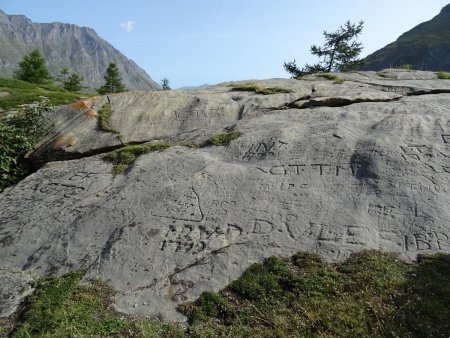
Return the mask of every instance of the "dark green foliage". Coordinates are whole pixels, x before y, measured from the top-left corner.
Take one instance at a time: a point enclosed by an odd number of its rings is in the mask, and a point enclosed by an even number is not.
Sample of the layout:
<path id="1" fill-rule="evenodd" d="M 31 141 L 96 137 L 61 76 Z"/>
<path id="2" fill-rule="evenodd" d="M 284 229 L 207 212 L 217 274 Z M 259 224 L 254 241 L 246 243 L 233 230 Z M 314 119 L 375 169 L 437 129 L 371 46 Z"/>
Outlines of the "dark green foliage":
<path id="1" fill-rule="evenodd" d="M 58 79 L 58 80 L 62 85 L 65 90 L 72 92 L 77 92 L 81 91 L 84 87 L 80 84 L 83 80 L 84 79 L 77 74 L 75 73 L 69 73 L 68 69 L 65 66 L 60 72 Z"/>
<path id="2" fill-rule="evenodd" d="M 114 63 L 110 63 L 106 71 L 106 73 L 104 77 L 105 81 L 105 84 L 98 89 L 97 90 L 98 93 L 102 95 L 113 93 L 117 93 L 126 91 L 126 89 L 122 83 L 122 79 L 116 64 Z"/>
<path id="3" fill-rule="evenodd" d="M 26 153 L 33 149 L 36 142 L 44 136 L 48 129 L 49 123 L 48 117 L 53 111 L 53 107 L 49 104 L 48 100 L 44 98 L 40 103 L 26 106 L 16 113 L 0 121 L 0 191 L 8 186 L 16 183 L 29 173 L 29 168 L 25 165 L 24 158 Z"/>
<path id="4" fill-rule="evenodd" d="M 39 100 L 41 96 L 48 97 L 49 101 L 52 105 L 57 105 L 68 104 L 83 97 L 87 94 L 82 94 L 69 92 L 53 84 L 33 84 L 23 81 L 14 79 L 0 78 L 0 92 L 6 92 L 10 95 L 0 97 L 0 107 L 7 110 L 16 108 L 23 104 L 28 104 Z"/>
<path id="5" fill-rule="evenodd" d="M 331 33 L 324 31 L 325 44 L 321 47 L 315 45 L 311 46 L 310 50 L 312 54 L 317 56 L 322 59 L 319 63 L 312 65 L 307 64 L 301 69 L 298 68 L 295 60 L 290 62 L 285 62 L 284 67 L 287 72 L 291 74 L 293 78 L 298 78 L 307 74 L 322 72 L 341 71 L 348 71 L 362 65 L 363 61 L 357 58 L 363 49 L 361 43 L 354 40 L 362 31 L 363 27 L 363 20 L 356 25 L 348 21 L 336 31 Z"/>
<path id="6" fill-rule="evenodd" d="M 25 56 L 19 64 L 19 69 L 15 73 L 14 77 L 19 80 L 37 84 L 42 84 L 51 82 L 52 78 L 45 64 L 45 60 L 37 48 L 29 54 Z"/>
<path id="7" fill-rule="evenodd" d="M 172 325 L 161 324 L 154 321 L 132 320 L 111 312 L 110 307 L 113 291 L 98 281 L 88 285 L 79 286 L 78 284 L 84 273 L 79 271 L 69 273 L 60 278 L 52 277 L 44 277 L 36 282 L 36 290 L 29 298 L 23 314 L 23 321 L 19 323 L 10 336 L 15 337 L 99 337 L 122 336 L 157 337 L 162 336 L 181 337 L 184 333 Z"/>
<path id="8" fill-rule="evenodd" d="M 233 316 L 233 312 L 232 308 L 227 299 L 226 299 L 221 295 L 217 293 L 213 292 L 204 292 L 195 303 L 195 305 L 192 303 L 185 303 L 180 306 L 180 310 L 184 313 L 189 317 L 192 324 L 198 324 L 202 322 L 206 321 L 210 318 L 216 318 L 225 319 Z"/>
<path id="9" fill-rule="evenodd" d="M 161 82 L 162 89 L 165 91 L 170 90 L 171 90 L 171 88 L 169 84 L 169 79 L 165 78 L 163 78 Z"/>

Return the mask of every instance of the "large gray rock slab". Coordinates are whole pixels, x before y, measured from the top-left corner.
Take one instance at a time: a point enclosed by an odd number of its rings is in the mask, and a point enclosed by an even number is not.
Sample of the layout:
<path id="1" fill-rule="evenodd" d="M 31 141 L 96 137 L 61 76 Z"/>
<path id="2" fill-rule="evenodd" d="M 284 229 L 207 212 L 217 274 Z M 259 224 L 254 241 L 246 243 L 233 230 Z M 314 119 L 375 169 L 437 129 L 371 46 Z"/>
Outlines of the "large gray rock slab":
<path id="1" fill-rule="evenodd" d="M 129 142 L 145 141 L 151 134 L 173 133 L 173 139 L 193 128 L 201 129 L 191 140 L 199 140 L 229 125 L 243 134 L 225 146 L 214 146 L 195 149 L 179 146 L 140 156 L 124 174 L 111 175 L 112 164 L 104 162 L 101 155 L 50 163 L 15 186 L 5 190 L 0 196 L 0 294 L 9 301 L 0 303 L 0 316 L 10 315 L 31 288 L 25 281 L 48 274 L 60 274 L 80 268 L 86 269 L 85 282 L 99 278 L 117 290 L 115 306 L 118 311 L 169 320 L 185 320 L 175 307 L 181 302 L 194 299 L 207 290 L 219 290 L 238 277 L 251 264 L 273 255 L 288 256 L 298 251 L 315 252 L 330 261 L 341 261 L 354 252 L 370 248 L 399 253 L 401 259 L 413 260 L 421 253 L 450 252 L 450 94 L 405 95 L 376 89 L 371 84 L 353 81 L 339 85 L 326 81 L 269 80 L 257 82 L 267 87 L 276 85 L 293 89 L 292 93 L 267 96 L 232 91 L 226 84 L 203 91 L 125 94 L 110 97 L 113 106 L 119 111 L 129 110 L 131 116 L 111 116 L 111 122 Z M 148 115 L 148 121 L 169 121 L 174 119 L 175 111 L 194 111 L 197 104 L 211 117 L 199 123 L 197 114 L 188 113 L 186 117 L 188 129 L 177 123 L 148 132 L 138 124 Z M 320 98 L 346 98 L 360 103 L 344 102 L 340 105 L 294 106 L 300 102 Z M 61 130 L 76 128 L 76 123 L 93 123 L 82 114 L 72 116 L 72 126 L 55 126 Z M 93 145 L 99 150 L 115 142 L 112 136 Z M 108 99 L 94 98 L 91 104 L 99 106 Z M 429 88 L 429 80 L 423 80 L 416 88 Z M 225 107 L 216 116 L 213 108 L 220 104 Z M 88 133 L 101 135 L 93 124 Z M 447 90 L 449 82 L 442 82 L 439 91 Z M 363 96 L 368 102 L 358 102 Z"/>

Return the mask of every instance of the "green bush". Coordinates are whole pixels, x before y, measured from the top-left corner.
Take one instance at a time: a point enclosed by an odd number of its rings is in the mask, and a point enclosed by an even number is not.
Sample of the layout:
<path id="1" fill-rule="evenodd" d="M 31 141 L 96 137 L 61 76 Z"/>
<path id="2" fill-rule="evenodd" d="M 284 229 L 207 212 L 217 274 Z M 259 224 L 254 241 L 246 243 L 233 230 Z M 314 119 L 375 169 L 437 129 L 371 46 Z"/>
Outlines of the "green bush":
<path id="1" fill-rule="evenodd" d="M 41 102 L 25 106 L 20 110 L 9 117 L 0 121 L 0 192 L 8 186 L 16 183 L 29 173 L 29 169 L 24 162 L 24 157 L 26 153 L 32 150 L 34 146 L 46 133 L 50 125 L 50 121 L 48 117 L 53 111 L 53 107 L 49 104 L 48 99 L 42 98 Z"/>

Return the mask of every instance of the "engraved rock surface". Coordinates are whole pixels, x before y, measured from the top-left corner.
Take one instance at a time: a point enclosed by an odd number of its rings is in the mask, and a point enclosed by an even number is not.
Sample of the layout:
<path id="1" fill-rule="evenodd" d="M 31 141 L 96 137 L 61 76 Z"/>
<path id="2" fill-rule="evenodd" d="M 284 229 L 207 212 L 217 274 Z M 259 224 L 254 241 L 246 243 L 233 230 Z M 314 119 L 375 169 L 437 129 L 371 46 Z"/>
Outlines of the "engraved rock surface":
<path id="1" fill-rule="evenodd" d="M 292 93 L 267 95 L 234 91 L 227 83 L 199 91 L 118 94 L 109 96 L 113 110 L 108 123 L 121 134 L 99 131 L 97 120 L 85 111 L 99 109 L 109 98 L 95 98 L 82 109 L 67 107 L 60 109 L 54 130 L 34 155 L 47 154 L 49 158 L 80 158 L 49 163 L 15 186 L 5 190 L 0 197 L 0 295 L 7 295 L 9 302 L 0 302 L 0 316 L 10 315 L 30 288 L 23 280 L 49 274 L 60 274 L 80 268 L 88 270 L 84 281 L 100 278 L 116 290 L 115 306 L 118 311 L 170 320 L 185 320 L 176 309 L 177 303 L 194 299 L 207 290 L 219 290 L 237 278 L 251 264 L 273 255 L 288 256 L 298 251 L 315 252 L 330 261 L 344 260 L 352 253 L 365 249 L 378 249 L 398 253 L 402 259 L 413 260 L 421 253 L 450 252 L 450 81 L 437 79 L 433 73 L 408 72 L 402 80 L 387 79 L 371 72 L 338 75 L 347 80 L 341 85 L 315 76 L 303 81 L 278 79 L 252 82 L 262 87 L 280 87 L 291 89 Z M 205 141 L 212 134 L 236 129 L 243 134 L 225 146 L 194 148 L 178 146 L 140 156 L 124 174 L 111 175 L 112 164 L 103 162 L 101 152 L 119 145 L 161 139 L 180 143 Z M 78 137 L 77 142 L 61 142 L 62 137 Z M 74 144 L 56 149 L 56 139 L 62 144 Z M 10 271 L 23 271 L 16 276 Z"/>

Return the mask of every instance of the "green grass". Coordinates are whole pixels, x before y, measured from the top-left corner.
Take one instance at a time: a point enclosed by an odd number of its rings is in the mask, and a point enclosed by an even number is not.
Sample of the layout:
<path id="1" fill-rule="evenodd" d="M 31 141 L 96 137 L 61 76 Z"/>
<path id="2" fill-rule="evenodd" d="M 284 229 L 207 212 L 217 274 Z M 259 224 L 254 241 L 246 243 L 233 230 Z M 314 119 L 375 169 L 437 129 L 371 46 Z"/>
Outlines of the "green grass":
<path id="1" fill-rule="evenodd" d="M 379 71 L 381 72 L 377 72 L 376 74 L 381 77 L 389 80 L 398 80 L 398 77 L 394 75 L 386 73 L 387 72 Z"/>
<path id="2" fill-rule="evenodd" d="M 263 87 L 259 85 L 250 83 L 248 84 L 230 84 L 229 87 L 230 87 L 235 91 L 242 91 L 253 92 L 257 94 L 268 95 L 283 93 L 290 93 L 293 91 L 292 90 L 284 88 L 278 87 Z"/>
<path id="3" fill-rule="evenodd" d="M 439 72 L 438 73 L 438 78 L 441 79 L 450 79 L 450 73 L 442 71 L 441 71 Z"/>
<path id="4" fill-rule="evenodd" d="M 42 96 L 48 97 L 52 105 L 57 105 L 68 104 L 77 100 L 83 97 L 90 96 L 88 94 L 68 92 L 61 88 L 50 84 L 38 85 L 19 80 L 4 78 L 0 78 L 0 92 L 6 92 L 10 95 L 0 97 L 0 108 L 7 110 L 16 108 L 23 104 L 32 103 L 39 100 L 41 95 Z"/>
<path id="5" fill-rule="evenodd" d="M 98 116 L 99 122 L 99 126 L 100 130 L 107 132 L 110 132 L 118 134 L 120 133 L 108 124 L 108 119 L 112 111 L 111 109 L 111 105 L 110 103 L 106 103 L 104 104 L 103 104 L 99 112 Z"/>
<path id="6" fill-rule="evenodd" d="M 158 144 L 136 145 L 129 145 L 114 151 L 110 152 L 103 156 L 103 160 L 115 164 L 112 170 L 112 174 L 116 175 L 119 174 L 123 174 L 134 161 L 140 156 L 147 153 L 154 151 L 160 151 L 168 148 L 174 145 L 173 144 L 165 143 L 156 143 Z"/>
<path id="7" fill-rule="evenodd" d="M 274 257 L 266 259 L 263 263 L 251 265 L 240 278 L 220 292 L 205 292 L 196 301 L 180 304 L 180 310 L 188 316 L 189 322 L 185 327 L 134 318 L 112 311 L 111 304 L 114 292 L 99 280 L 87 285 L 78 284 L 83 275 L 82 271 L 72 272 L 60 278 L 44 277 L 35 283 L 36 290 L 27 300 L 20 311 L 8 319 L 0 322 L 0 334 L 13 337 L 123 337 L 357 337 L 450 337 L 450 258 L 444 254 L 420 257 L 417 263 L 407 263 L 400 260 L 395 255 L 376 251 L 364 251 L 353 255 L 345 262 L 338 264 L 327 264 L 314 254 L 300 253 L 285 259 Z"/>
<path id="8" fill-rule="evenodd" d="M 154 151 L 160 151 L 176 145 L 171 143 L 153 143 L 155 144 L 133 145 L 128 145 L 124 147 L 108 153 L 101 158 L 106 161 L 114 164 L 112 171 L 113 175 L 123 174 L 132 164 L 138 157 L 147 153 Z M 193 144 L 195 143 L 184 144 L 184 146 L 191 148 L 199 148 L 209 146 L 222 146 L 226 145 L 233 140 L 239 137 L 241 133 L 237 131 L 227 133 L 214 135 L 202 144 Z"/>
<path id="9" fill-rule="evenodd" d="M 91 337 L 124 336 L 157 337 L 162 336 L 181 337 L 183 332 L 170 324 L 164 324 L 147 320 L 135 320 L 113 312 L 110 307 L 113 291 L 104 284 L 99 282 L 95 282 L 89 285 L 79 285 L 79 281 L 84 273 L 79 271 L 67 274 L 61 278 L 45 277 L 37 281 L 36 290 L 29 298 L 21 316 L 22 320 L 12 332 L 11 337 Z"/>
<path id="10" fill-rule="evenodd" d="M 355 254 L 343 264 L 332 265 L 322 262 L 320 258 L 312 254 L 300 253 L 288 259 L 270 258 L 261 264 L 254 264 L 236 281 L 219 293 L 205 293 L 195 302 L 183 304 L 180 308 L 189 318 L 189 335 L 197 337 L 210 336 L 257 337 L 448 337 L 450 332 L 450 260 L 445 254 L 422 258 L 418 264 L 408 264 L 397 259 L 395 255 L 371 251 Z"/>
<path id="11" fill-rule="evenodd" d="M 328 79 L 329 80 L 334 81 L 335 84 L 341 84 L 345 81 L 336 75 L 331 73 L 319 73 L 318 76 L 324 78 Z"/>
<path id="12" fill-rule="evenodd" d="M 236 138 L 240 137 L 241 133 L 237 131 L 232 131 L 232 132 L 214 135 L 209 138 L 202 146 L 207 146 L 211 145 L 216 146 L 223 146 L 228 144 L 233 140 L 238 139 Z"/>

